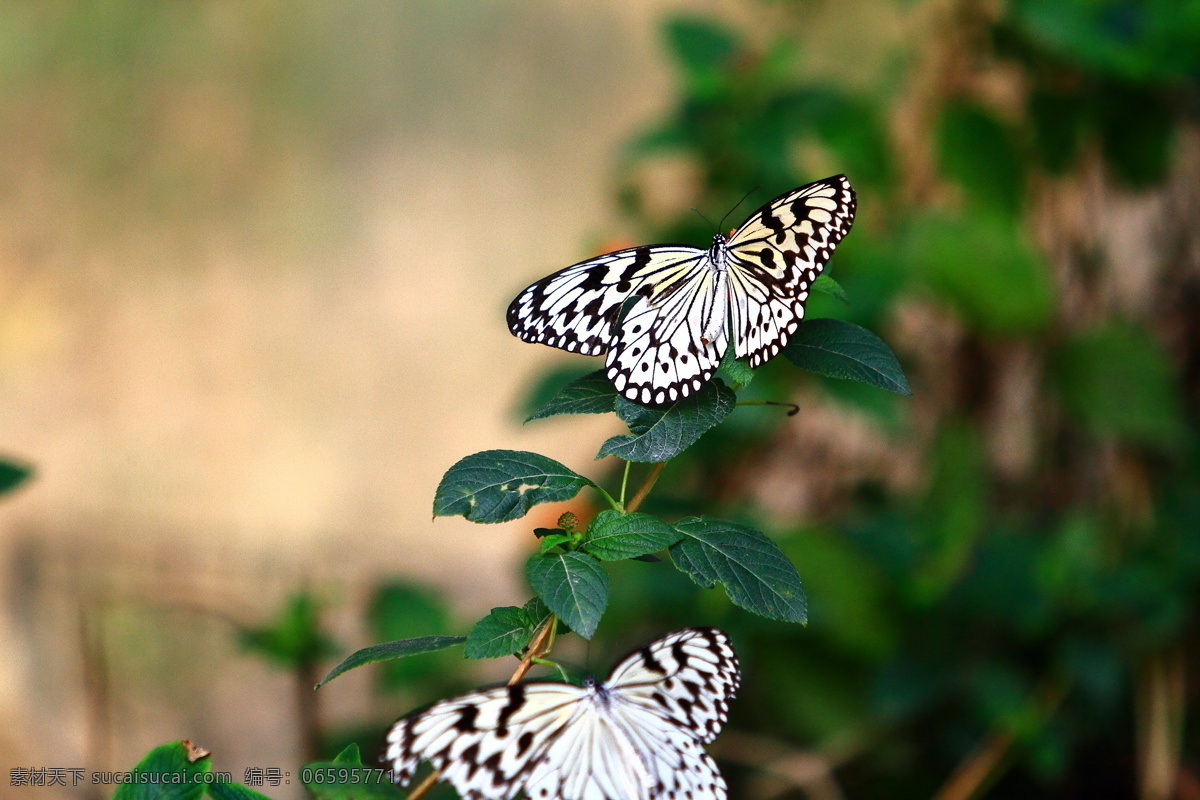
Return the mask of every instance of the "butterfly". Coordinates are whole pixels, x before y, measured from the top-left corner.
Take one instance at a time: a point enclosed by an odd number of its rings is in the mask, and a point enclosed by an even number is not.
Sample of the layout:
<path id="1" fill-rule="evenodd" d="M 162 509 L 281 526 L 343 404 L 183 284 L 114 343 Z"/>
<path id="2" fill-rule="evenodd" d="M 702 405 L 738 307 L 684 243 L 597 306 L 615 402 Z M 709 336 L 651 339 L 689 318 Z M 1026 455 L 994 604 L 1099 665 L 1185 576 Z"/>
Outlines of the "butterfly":
<path id="1" fill-rule="evenodd" d="M 618 392 L 631 401 L 657 405 L 687 398 L 709 381 L 722 360 L 732 335 L 734 355 L 757 367 L 780 352 L 801 321 L 811 285 L 853 223 L 856 197 L 846 177 L 838 175 L 795 189 L 762 206 L 728 238 L 718 232 L 707 250 L 680 244 L 647 245 L 621 250 L 572 265 L 526 287 L 507 308 L 508 329 L 519 338 L 586 355 L 607 354 L 606 374 Z"/>
<path id="2" fill-rule="evenodd" d="M 520 792 L 532 800 L 726 800 L 726 786 L 713 760 L 701 746 L 713 741 L 726 721 L 728 705 L 740 683 L 738 662 L 727 635 L 713 628 L 691 628 L 672 633 L 632 652 L 617 664 L 606 682 L 585 681 L 583 686 L 553 682 L 530 682 L 476 691 L 436 703 L 398 720 L 388 732 L 381 757 L 401 786 L 408 785 L 420 760 L 428 760 L 465 800 L 510 800 Z"/>

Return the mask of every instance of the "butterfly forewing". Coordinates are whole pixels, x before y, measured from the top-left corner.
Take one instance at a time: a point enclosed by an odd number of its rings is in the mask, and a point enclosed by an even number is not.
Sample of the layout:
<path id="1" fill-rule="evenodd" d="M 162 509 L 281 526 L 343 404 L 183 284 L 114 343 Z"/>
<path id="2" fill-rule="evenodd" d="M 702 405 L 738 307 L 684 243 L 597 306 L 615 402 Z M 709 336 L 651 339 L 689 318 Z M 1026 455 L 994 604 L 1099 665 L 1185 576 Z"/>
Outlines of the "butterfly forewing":
<path id="1" fill-rule="evenodd" d="M 511 800 L 519 793 L 536 800 L 726 800 L 726 787 L 713 761 L 701 747 L 718 733 L 739 680 L 737 662 L 726 635 L 716 630 L 700 628 L 677 632 L 647 645 L 619 662 L 607 683 L 580 688 L 566 684 L 537 682 L 474 692 L 433 705 L 399 720 L 389 731 L 383 754 L 399 784 L 409 783 L 420 760 L 428 760 L 465 800 Z"/>
<path id="2" fill-rule="evenodd" d="M 612 344 L 615 326 L 624 301 L 645 286 L 648 293 L 665 283 L 670 283 L 704 256 L 704 251 L 685 246 L 645 246 L 614 252 L 573 265 L 532 284 L 520 293 L 508 308 L 507 319 L 510 331 L 524 341 L 535 342 L 586 355 L 604 354 Z"/>
<path id="3" fill-rule="evenodd" d="M 607 685 L 613 693 L 625 701 L 646 708 L 686 730 L 703 743 L 711 742 L 717 735 L 727 719 L 728 707 L 740 684 L 740 673 L 737 659 L 727 635 L 713 628 L 697 628 L 676 632 L 633 653 L 616 666 Z"/>
<path id="4" fill-rule="evenodd" d="M 825 267 L 833 250 L 850 229 L 856 208 L 855 194 L 844 176 L 835 176 L 802 187 L 777 198 L 756 211 L 729 241 L 731 324 L 736 357 L 749 359 L 751 367 L 756 367 L 778 354 L 798 327 L 812 283 Z"/>

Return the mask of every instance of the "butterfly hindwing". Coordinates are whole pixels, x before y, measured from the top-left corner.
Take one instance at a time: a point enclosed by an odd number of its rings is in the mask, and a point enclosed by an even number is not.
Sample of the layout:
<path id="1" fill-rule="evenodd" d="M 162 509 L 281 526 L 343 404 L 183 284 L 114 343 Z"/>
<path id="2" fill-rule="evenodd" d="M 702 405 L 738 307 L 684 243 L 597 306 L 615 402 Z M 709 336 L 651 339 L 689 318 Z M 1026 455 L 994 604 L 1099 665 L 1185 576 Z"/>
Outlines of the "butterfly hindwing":
<path id="1" fill-rule="evenodd" d="M 723 320 L 727 309 L 713 291 L 714 275 L 706 266 L 706 259 L 681 265 L 672 279 L 656 283 L 652 291 L 637 299 L 620 322 L 606 361 L 606 373 L 616 389 L 628 399 L 647 404 L 672 402 L 693 393 L 709 380 L 719 364 L 727 343 L 727 326 Z M 709 327 L 714 314 L 722 315 L 712 342 L 704 338 L 705 327 Z"/>
<path id="2" fill-rule="evenodd" d="M 812 283 L 825 267 L 833 250 L 850 229 L 856 208 L 855 195 L 847 179 L 839 175 L 809 184 L 777 198 L 756 211 L 728 242 L 730 283 L 731 323 L 736 357 L 748 359 L 751 367 L 757 367 L 777 354 L 786 344 L 801 320 Z"/>
<path id="3" fill-rule="evenodd" d="M 512 800 L 520 792 L 531 800 L 726 800 L 726 787 L 714 763 L 702 746 L 717 735 L 739 680 L 737 661 L 726 635 L 713 629 L 699 628 L 676 632 L 635 651 L 618 664 L 607 683 L 578 687 L 567 684 L 537 682 L 477 691 L 437 703 L 400 719 L 387 734 L 383 755 L 400 785 L 407 785 L 421 760 L 428 760 L 465 800 Z"/>

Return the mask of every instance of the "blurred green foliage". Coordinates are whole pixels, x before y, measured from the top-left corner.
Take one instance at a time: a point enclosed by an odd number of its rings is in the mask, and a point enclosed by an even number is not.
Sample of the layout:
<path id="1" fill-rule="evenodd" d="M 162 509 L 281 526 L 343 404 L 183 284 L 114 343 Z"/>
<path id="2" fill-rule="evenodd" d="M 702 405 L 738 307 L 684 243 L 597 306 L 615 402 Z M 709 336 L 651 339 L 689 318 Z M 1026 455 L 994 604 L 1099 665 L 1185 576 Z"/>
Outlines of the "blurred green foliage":
<path id="1" fill-rule="evenodd" d="M 1200 110 L 1200 3 L 1031 0 L 1004 7 L 955 6 L 887 63 L 906 66 L 852 86 L 805 76 L 805 18 L 812 3 L 775 3 L 773 13 L 794 14 L 796 34 L 770 39 L 704 16 L 669 21 L 664 40 L 678 70 L 677 100 L 663 120 L 635 140 L 623 165 L 621 199 L 649 241 L 703 241 L 706 233 L 687 208 L 728 209 L 750 188 L 759 199 L 833 172 L 845 172 L 859 191 L 859 219 L 829 268 L 850 299 L 848 307 L 814 296 L 809 316 L 836 316 L 878 330 L 896 349 L 913 384 L 914 404 L 859 385 L 808 381 L 807 396 L 867 413 L 883 439 L 911 443 L 896 457 L 921 458 L 919 482 L 908 488 L 862 479 L 814 522 L 773 528 L 806 583 L 811 623 L 805 631 L 765 623 L 683 583 L 665 584 L 633 565 L 619 578 L 638 587 L 615 593 L 600 640 L 628 642 L 682 624 L 717 623 L 734 633 L 748 680 L 731 724 L 827 753 L 849 797 L 929 797 L 986 742 L 1009 736 L 1003 765 L 987 776 L 995 796 L 1054 797 L 1137 793 L 1136 751 L 1149 735 L 1140 701 L 1157 660 L 1195 652 L 1200 574 L 1200 387 L 1197 382 L 1200 342 L 1178 334 L 1199 311 L 1195 275 L 1186 283 L 1187 256 L 1165 250 L 1153 264 L 1156 302 L 1143 312 L 1115 311 L 1094 288 L 1100 270 L 1120 270 L 1100 241 L 1083 241 L 1047 195 L 1102 176 L 1111 194 L 1164 191 L 1180 176 L 1179 143 Z M 722 425 L 672 465 L 647 509 L 666 514 L 704 499 L 771 531 L 755 507 L 723 487 L 752 486 L 780 427 L 795 423 L 765 417 Z M 638 166 L 666 154 L 692 163 L 698 186 L 669 221 L 652 223 Z M 1003 374 L 1019 352 L 1031 393 L 1021 419 L 1002 415 Z M 996 457 L 995 431 L 1026 425 L 1029 454 L 1016 469 Z M 767 366 L 751 388 L 762 398 L 795 399 L 795 373 Z M 934 309 L 940 325 L 899 345 L 887 332 L 900 316 Z M 1200 752 L 1195 702 L 1172 710 L 1191 722 L 1181 752 Z M 958 48 L 935 79 L 917 65 L 936 48 Z M 926 104 L 924 121 L 915 123 L 899 111 L 916 95 Z M 985 91 L 986 79 L 1012 81 L 1010 94 Z M 1180 299 L 1167 289 L 1181 280 L 1191 289 Z M 927 4 L 903 4 L 907 14 L 928 13 Z M 813 473 L 796 467 L 797 492 Z M 1053 252 L 1047 240 L 1073 247 Z"/>

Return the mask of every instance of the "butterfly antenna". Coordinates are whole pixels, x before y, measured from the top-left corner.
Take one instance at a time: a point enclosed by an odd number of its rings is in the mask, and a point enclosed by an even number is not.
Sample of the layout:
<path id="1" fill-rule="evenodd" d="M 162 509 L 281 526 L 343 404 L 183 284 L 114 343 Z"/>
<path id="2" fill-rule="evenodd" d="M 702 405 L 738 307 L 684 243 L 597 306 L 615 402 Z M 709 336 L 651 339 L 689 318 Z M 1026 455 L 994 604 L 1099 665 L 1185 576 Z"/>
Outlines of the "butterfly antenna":
<path id="1" fill-rule="evenodd" d="M 723 230 L 723 225 L 728 216 L 734 212 L 749 196 L 758 190 L 761 186 L 756 186 L 745 194 L 722 218 L 718 228 Z"/>
<path id="2" fill-rule="evenodd" d="M 690 208 L 699 216 L 712 228 L 713 228 L 711 221 L 700 212 L 696 207 Z M 714 231 L 720 229 L 718 228 L 714 228 Z"/>

